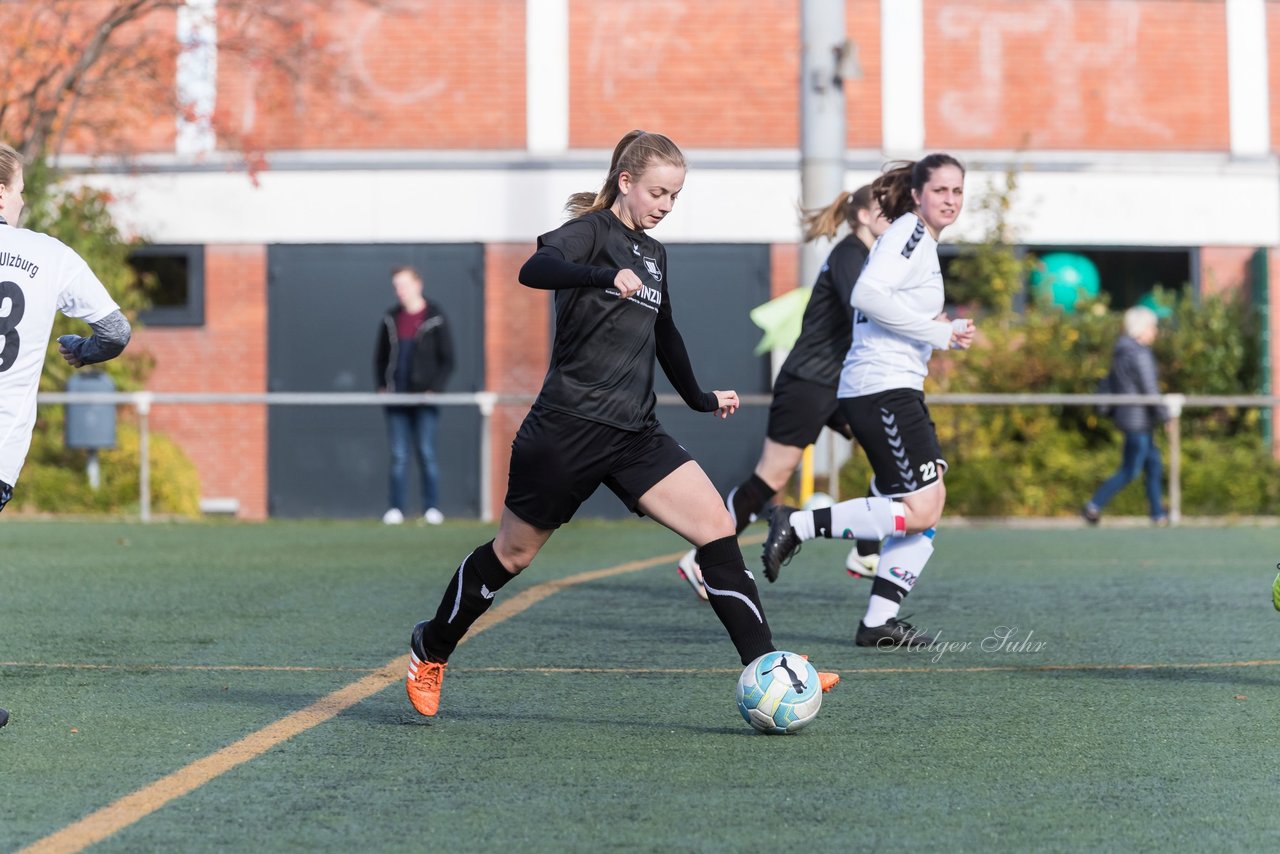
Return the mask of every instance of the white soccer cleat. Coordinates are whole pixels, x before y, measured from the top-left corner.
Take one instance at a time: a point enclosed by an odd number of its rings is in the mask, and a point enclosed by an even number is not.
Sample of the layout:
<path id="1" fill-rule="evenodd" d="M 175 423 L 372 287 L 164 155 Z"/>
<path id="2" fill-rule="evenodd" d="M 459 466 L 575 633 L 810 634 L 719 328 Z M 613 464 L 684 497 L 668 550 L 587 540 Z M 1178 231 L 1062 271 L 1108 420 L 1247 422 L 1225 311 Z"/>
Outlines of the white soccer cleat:
<path id="1" fill-rule="evenodd" d="M 398 525 L 404 523 L 404 517 L 402 511 L 397 508 L 389 508 L 384 514 L 382 518 L 382 523 L 389 525 Z"/>
<path id="2" fill-rule="evenodd" d="M 425 511 L 423 518 L 426 523 L 432 525 L 439 525 L 443 523 L 445 519 L 441 511 L 434 507 Z"/>
<path id="3" fill-rule="evenodd" d="M 691 549 L 681 557 L 677 565 L 677 571 L 681 578 L 688 582 L 697 596 L 707 602 L 708 596 L 703 581 L 701 572 L 696 559 L 696 549 Z"/>
<path id="4" fill-rule="evenodd" d="M 858 553 L 856 544 L 850 551 L 846 561 L 846 568 L 850 576 L 857 578 L 871 578 L 875 576 L 880 558 L 879 554 L 862 555 Z"/>

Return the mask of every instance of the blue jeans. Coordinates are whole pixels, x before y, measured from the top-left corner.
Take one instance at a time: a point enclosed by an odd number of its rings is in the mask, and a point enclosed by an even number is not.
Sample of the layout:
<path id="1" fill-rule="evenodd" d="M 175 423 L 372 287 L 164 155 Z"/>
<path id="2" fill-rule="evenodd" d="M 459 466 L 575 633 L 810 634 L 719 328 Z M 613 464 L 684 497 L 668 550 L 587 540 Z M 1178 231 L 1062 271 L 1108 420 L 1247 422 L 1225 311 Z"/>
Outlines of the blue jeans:
<path id="1" fill-rule="evenodd" d="M 1152 431 L 1130 432 L 1125 431 L 1121 465 L 1112 476 L 1097 489 L 1090 502 L 1094 506 L 1101 509 L 1125 486 L 1135 479 L 1141 471 L 1144 475 L 1145 488 L 1152 519 L 1162 519 L 1166 514 L 1162 500 L 1162 462 L 1159 450 L 1155 444 Z"/>
<path id="2" fill-rule="evenodd" d="M 420 466 L 424 509 L 438 507 L 438 468 L 435 447 L 439 409 L 434 406 L 416 406 L 410 407 L 386 406 L 386 415 L 390 453 L 389 506 L 404 511 L 406 507 L 406 482 L 412 449 L 416 448 Z"/>

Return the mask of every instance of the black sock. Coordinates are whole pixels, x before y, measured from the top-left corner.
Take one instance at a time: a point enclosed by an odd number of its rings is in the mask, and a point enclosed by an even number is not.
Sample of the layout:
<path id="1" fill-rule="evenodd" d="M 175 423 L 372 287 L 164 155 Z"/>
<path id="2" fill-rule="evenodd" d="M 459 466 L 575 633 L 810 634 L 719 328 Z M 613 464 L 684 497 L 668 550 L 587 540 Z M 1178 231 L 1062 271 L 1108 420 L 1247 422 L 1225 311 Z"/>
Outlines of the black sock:
<path id="1" fill-rule="evenodd" d="M 491 540 L 473 551 L 462 563 L 447 587 L 437 611 L 422 633 L 422 649 L 415 649 L 416 654 L 425 660 L 445 662 L 474 622 L 490 607 L 494 594 L 514 576 L 505 569 L 497 557 Z"/>
<path id="2" fill-rule="evenodd" d="M 775 490 L 753 473 L 750 477 L 731 491 L 728 502 L 729 508 L 735 520 L 736 533 L 741 534 L 757 516 L 775 494 Z"/>
<path id="3" fill-rule="evenodd" d="M 830 507 L 826 507 L 813 510 L 812 512 L 816 536 L 826 538 L 833 538 L 832 519 L 832 512 Z"/>
<path id="4" fill-rule="evenodd" d="M 906 589 L 886 579 L 876 576 L 873 580 L 871 594 L 899 604 L 903 602 L 908 592 Z"/>
<path id="5" fill-rule="evenodd" d="M 879 554 L 881 550 L 881 540 L 863 540 L 859 539 L 856 542 L 857 555 L 864 556 Z M 867 493 L 867 497 L 873 497 L 874 493 L 869 489 Z"/>
<path id="6" fill-rule="evenodd" d="M 697 550 L 697 557 L 712 608 L 727 630 L 744 665 L 775 649 L 754 580 L 747 569 L 736 537 L 725 537 L 707 544 Z"/>

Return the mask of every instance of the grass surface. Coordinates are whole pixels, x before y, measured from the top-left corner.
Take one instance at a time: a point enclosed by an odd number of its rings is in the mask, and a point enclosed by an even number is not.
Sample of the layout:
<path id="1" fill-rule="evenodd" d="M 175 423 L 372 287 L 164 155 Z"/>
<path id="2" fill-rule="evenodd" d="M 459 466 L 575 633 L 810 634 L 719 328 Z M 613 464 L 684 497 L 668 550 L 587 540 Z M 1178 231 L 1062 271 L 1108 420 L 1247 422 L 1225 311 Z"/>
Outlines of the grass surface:
<path id="1" fill-rule="evenodd" d="M 905 610 L 946 644 L 929 653 L 879 653 L 850 643 L 870 586 L 844 576 L 845 543 L 811 542 L 762 593 L 777 643 L 845 676 L 812 726 L 794 737 L 760 737 L 741 720 L 732 701 L 739 664 L 710 608 L 694 600 L 669 563 L 568 587 L 464 643 L 450 664 L 441 716 L 429 723 L 411 711 L 398 682 L 128 824 L 96 846 L 100 850 L 597 851 L 880 850 L 1280 849 L 1280 742 L 1276 725 L 1280 696 L 1280 620 L 1268 596 L 1280 545 L 1276 529 L 1103 530 L 942 530 L 935 555 Z M 410 626 L 430 613 L 458 560 L 493 531 L 472 522 L 392 529 L 365 523 L 111 524 L 3 520 L 0 528 L 0 702 L 14 717 L 0 733 L 0 851 L 19 850 L 355 681 L 404 654 Z M 578 523 L 556 534 L 533 568 L 502 591 L 499 602 L 551 580 L 683 550 L 676 537 L 650 522 Z"/>

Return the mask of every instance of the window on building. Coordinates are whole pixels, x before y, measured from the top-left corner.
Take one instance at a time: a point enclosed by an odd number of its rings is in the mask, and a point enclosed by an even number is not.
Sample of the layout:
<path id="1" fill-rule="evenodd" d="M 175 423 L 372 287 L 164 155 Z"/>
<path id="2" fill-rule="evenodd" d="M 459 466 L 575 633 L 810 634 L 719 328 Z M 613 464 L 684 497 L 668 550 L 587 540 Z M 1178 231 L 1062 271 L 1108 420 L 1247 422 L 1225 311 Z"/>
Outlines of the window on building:
<path id="1" fill-rule="evenodd" d="M 204 260 L 203 245 L 154 245 L 137 248 L 130 254 L 129 263 L 134 272 L 136 282 L 148 298 L 149 306 L 140 312 L 139 319 L 147 326 L 202 326 L 204 322 Z"/>

